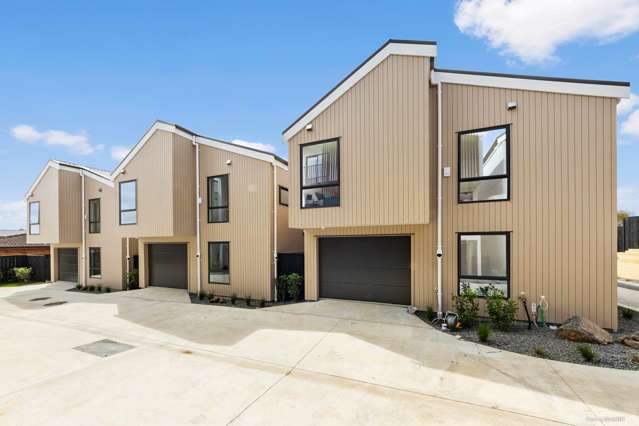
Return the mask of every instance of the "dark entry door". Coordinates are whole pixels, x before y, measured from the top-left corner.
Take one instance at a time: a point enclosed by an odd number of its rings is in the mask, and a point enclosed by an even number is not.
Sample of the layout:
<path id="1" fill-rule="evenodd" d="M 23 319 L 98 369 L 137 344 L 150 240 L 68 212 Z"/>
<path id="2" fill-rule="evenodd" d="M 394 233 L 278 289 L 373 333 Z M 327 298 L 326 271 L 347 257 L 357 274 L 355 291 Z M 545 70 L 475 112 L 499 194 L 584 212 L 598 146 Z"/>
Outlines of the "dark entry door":
<path id="1" fill-rule="evenodd" d="M 187 289 L 188 281 L 187 254 L 187 248 L 186 244 L 149 244 L 149 285 L 154 286 Z"/>
<path id="2" fill-rule="evenodd" d="M 319 264 L 320 297 L 369 301 L 407 305 L 411 303 L 410 237 L 395 236 L 391 237 L 346 237 L 324 238 L 319 239 Z"/>
<path id="3" fill-rule="evenodd" d="M 58 251 L 58 279 L 62 281 L 78 282 L 78 249 L 74 248 L 59 248 Z"/>

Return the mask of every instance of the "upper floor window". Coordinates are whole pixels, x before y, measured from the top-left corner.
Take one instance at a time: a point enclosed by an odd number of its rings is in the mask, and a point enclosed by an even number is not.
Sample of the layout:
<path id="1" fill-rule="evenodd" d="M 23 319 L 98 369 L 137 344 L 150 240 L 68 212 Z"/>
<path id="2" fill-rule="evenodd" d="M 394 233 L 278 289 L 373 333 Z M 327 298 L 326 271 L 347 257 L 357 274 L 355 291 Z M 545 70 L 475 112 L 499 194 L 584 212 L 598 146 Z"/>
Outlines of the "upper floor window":
<path id="1" fill-rule="evenodd" d="M 501 232 L 493 232 L 491 233 L 462 233 L 458 235 L 458 259 L 459 291 L 464 284 L 477 291 L 481 296 L 491 284 L 498 290 L 502 291 L 505 297 L 509 297 L 509 256 L 510 234 Z"/>
<path id="2" fill-rule="evenodd" d="M 330 140 L 305 144 L 300 146 L 301 154 L 301 208 L 326 207 L 335 207 L 340 205 L 339 168 L 339 139 Z"/>
<path id="3" fill-rule="evenodd" d="M 89 233 L 100 233 L 100 198 L 96 199 L 89 199 Z"/>
<path id="4" fill-rule="evenodd" d="M 506 125 L 491 128 L 459 132 L 458 137 L 458 199 L 459 203 L 466 203 L 490 201 L 503 201 L 509 199 L 509 151 L 510 127 Z"/>
<path id="5" fill-rule="evenodd" d="M 119 187 L 120 224 L 122 225 L 137 224 L 137 181 L 132 180 L 130 181 L 120 182 Z"/>
<path id="6" fill-rule="evenodd" d="M 284 206 L 288 206 L 289 205 L 289 201 L 288 194 L 289 196 L 288 190 L 287 188 L 280 186 L 279 187 L 279 204 Z"/>
<path id="7" fill-rule="evenodd" d="M 34 235 L 40 234 L 40 202 L 30 202 L 29 205 L 29 234 Z"/>
<path id="8" fill-rule="evenodd" d="M 208 223 L 212 223 L 229 222 L 229 193 L 228 182 L 229 174 L 224 175 L 214 176 L 207 178 L 207 194 L 208 216 Z"/>

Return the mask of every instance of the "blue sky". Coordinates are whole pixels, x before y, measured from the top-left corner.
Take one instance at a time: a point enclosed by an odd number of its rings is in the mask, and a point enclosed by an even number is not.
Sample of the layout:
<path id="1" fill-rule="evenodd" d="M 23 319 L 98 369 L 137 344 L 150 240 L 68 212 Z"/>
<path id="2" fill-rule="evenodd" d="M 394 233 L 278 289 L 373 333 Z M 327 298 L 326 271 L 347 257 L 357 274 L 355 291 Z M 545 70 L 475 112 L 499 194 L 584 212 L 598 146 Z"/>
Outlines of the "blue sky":
<path id="1" fill-rule="evenodd" d="M 110 170 L 117 164 L 116 158 L 134 144 L 155 119 L 165 119 L 212 137 L 269 145 L 282 157 L 288 154 L 280 132 L 388 38 L 435 40 L 439 43 L 438 67 L 501 72 L 629 81 L 633 91 L 639 93 L 639 7 L 637 0 L 519 0 L 508 4 L 500 0 L 430 1 L 328 1 L 308 3 L 279 1 L 263 2 L 219 2 L 187 1 L 166 3 L 157 1 L 61 2 L 13 2 L 3 5 L 0 21 L 0 229 L 13 229 L 23 226 L 24 214 L 20 203 L 26 191 L 48 159 L 55 158 Z M 619 117 L 618 175 L 620 207 L 639 212 L 639 101 L 625 101 Z"/>

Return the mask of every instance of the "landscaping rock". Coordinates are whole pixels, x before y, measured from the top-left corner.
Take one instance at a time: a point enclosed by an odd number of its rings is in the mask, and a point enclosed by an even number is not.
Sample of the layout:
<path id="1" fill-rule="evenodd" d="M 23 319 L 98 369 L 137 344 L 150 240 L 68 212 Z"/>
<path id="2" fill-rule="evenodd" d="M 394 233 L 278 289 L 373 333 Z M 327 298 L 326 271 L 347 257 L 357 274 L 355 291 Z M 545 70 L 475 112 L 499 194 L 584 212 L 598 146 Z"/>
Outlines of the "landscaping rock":
<path id="1" fill-rule="evenodd" d="M 628 335 L 621 336 L 619 339 L 619 342 L 627 346 L 635 349 L 639 349 L 639 332 L 635 332 L 635 333 Z"/>
<path id="2" fill-rule="evenodd" d="M 606 345 L 613 342 L 612 336 L 592 321 L 578 316 L 573 316 L 556 331 L 556 336 L 565 339 L 577 342 L 592 343 Z"/>
<path id="3" fill-rule="evenodd" d="M 634 355 L 631 360 L 634 364 L 639 364 L 639 355 Z"/>

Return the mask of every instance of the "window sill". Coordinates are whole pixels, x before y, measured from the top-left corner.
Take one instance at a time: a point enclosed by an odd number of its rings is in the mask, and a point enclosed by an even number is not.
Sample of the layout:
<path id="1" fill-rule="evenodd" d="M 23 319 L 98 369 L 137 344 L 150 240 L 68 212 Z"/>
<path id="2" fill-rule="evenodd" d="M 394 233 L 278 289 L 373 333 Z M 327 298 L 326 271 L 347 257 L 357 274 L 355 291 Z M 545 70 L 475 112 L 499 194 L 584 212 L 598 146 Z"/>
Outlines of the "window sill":
<path id="1" fill-rule="evenodd" d="M 89 278 L 96 279 L 102 279 L 102 276 L 100 275 L 89 275 Z"/>

